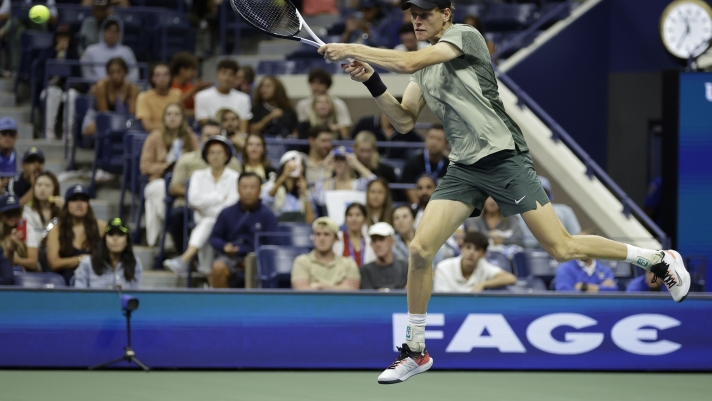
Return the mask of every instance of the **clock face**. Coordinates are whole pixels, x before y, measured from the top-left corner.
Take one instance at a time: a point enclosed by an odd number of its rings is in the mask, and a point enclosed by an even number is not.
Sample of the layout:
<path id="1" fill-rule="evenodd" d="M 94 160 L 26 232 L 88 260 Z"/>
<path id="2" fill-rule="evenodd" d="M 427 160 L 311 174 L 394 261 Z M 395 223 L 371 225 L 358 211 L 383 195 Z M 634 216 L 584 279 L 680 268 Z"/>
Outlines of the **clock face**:
<path id="1" fill-rule="evenodd" d="M 691 56 L 698 56 L 706 50 L 707 46 L 702 44 L 712 39 L 712 11 L 708 5 L 702 1 L 688 0 L 682 0 L 671 4 L 667 7 L 663 14 L 661 22 L 661 33 L 664 45 L 675 56 L 681 58 L 688 58 Z"/>

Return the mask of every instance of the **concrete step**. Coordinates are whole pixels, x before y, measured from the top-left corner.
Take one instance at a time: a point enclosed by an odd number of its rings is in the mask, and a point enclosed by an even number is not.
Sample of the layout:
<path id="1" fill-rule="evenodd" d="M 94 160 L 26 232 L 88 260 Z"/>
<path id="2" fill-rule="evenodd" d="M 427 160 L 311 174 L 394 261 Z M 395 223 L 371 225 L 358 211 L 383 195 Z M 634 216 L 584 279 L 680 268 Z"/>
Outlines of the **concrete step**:
<path id="1" fill-rule="evenodd" d="M 34 128 L 32 124 L 28 122 L 18 121 L 16 120 L 18 127 L 18 140 L 34 140 Z"/>
<path id="2" fill-rule="evenodd" d="M 30 106 L 21 106 L 19 107 L 0 107 L 0 116 L 13 118 L 18 123 L 26 122 L 30 121 Z"/>
<path id="3" fill-rule="evenodd" d="M 8 92 L 0 91 L 0 107 L 15 107 L 16 105 L 16 97 L 14 93 L 15 92 Z"/>
<path id="4" fill-rule="evenodd" d="M 14 80 L 10 79 L 0 79 L 0 91 L 5 92 L 13 92 L 14 94 Z"/>
<path id="5" fill-rule="evenodd" d="M 142 260 L 142 265 L 144 268 L 140 289 L 145 289 L 180 288 L 186 288 L 186 281 L 184 278 L 180 278 L 171 272 L 159 270 L 150 270 L 151 266 L 144 265 Z M 134 247 L 134 252 L 135 252 L 138 247 Z"/>
<path id="6" fill-rule="evenodd" d="M 17 148 L 23 151 L 33 146 L 35 146 L 42 150 L 45 155 L 46 160 L 63 161 L 68 163 L 69 160 L 64 158 L 64 152 L 65 146 L 64 142 L 60 140 L 54 141 L 47 141 L 43 139 L 32 139 L 20 137 L 20 139 L 15 143 Z M 94 158 L 94 149 L 87 149 L 77 148 L 76 155 L 76 162 L 81 165 L 87 165 L 90 167 Z M 67 149 L 71 153 L 71 144 Z M 66 163 L 64 167 L 66 168 Z"/>

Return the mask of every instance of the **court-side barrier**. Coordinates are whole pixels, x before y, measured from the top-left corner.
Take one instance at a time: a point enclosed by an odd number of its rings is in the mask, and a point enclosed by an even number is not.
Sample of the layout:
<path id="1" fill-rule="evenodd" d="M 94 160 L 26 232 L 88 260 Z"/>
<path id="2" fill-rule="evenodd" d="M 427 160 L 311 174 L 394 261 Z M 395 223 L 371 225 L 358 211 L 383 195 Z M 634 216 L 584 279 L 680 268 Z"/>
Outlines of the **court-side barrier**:
<path id="1" fill-rule="evenodd" d="M 426 340 L 437 369 L 712 371 L 712 296 L 692 294 L 679 305 L 667 295 L 627 296 L 618 294 L 593 296 L 550 294 L 504 295 L 490 293 L 481 295 L 434 295 L 430 303 Z M 297 293 L 289 291 L 217 291 L 209 292 L 185 290 L 165 292 L 131 292 L 141 303 L 132 320 L 132 346 L 140 360 L 155 368 L 363 369 L 383 369 L 395 359 L 407 319 L 404 293 Z M 125 343 L 125 324 L 117 292 L 102 291 L 2 289 L 0 293 L 0 340 L 0 367 L 86 367 L 119 356 Z"/>

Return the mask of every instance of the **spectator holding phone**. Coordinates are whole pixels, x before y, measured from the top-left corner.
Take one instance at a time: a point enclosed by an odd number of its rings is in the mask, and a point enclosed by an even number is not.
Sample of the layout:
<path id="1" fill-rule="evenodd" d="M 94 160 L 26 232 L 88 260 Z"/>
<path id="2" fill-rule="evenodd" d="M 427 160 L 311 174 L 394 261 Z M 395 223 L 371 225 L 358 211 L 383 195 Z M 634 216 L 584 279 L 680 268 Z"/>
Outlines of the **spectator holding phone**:
<path id="1" fill-rule="evenodd" d="M 305 175 L 306 165 L 300 152 L 295 151 L 288 151 L 282 156 L 277 174 L 272 174 L 270 180 L 262 186 L 262 201 L 278 216 L 278 220 L 282 222 L 301 222 L 311 224 L 315 217 L 309 198 L 309 193 Z"/>
<path id="2" fill-rule="evenodd" d="M 17 196 L 10 194 L 6 194 L 0 197 L 0 221 L 1 225 L 0 236 L 0 243 L 4 251 L 5 256 L 12 264 L 33 270 L 36 268 L 37 260 L 32 261 L 27 258 L 26 231 L 26 223 L 22 218 L 22 207 Z"/>
<path id="3" fill-rule="evenodd" d="M 140 166 L 141 173 L 149 176 L 149 182 L 145 188 L 145 211 L 147 244 L 153 247 L 157 242 L 165 215 L 165 207 L 166 185 L 163 179 L 166 173 L 171 172 L 178 158 L 183 154 L 198 149 L 197 139 L 188 125 L 186 115 L 181 105 L 173 103 L 167 106 L 163 112 L 162 127 L 154 131 L 147 137 L 141 153 Z"/>
<path id="4" fill-rule="evenodd" d="M 32 197 L 30 201 L 24 207 L 23 214 L 23 218 L 26 222 L 27 230 L 27 238 L 26 243 L 28 251 L 28 259 L 35 261 L 34 266 L 41 271 L 38 261 L 38 251 L 42 244 L 43 238 L 43 234 L 52 219 L 58 218 L 64 205 L 64 200 L 60 195 L 60 186 L 57 177 L 48 170 L 39 174 L 35 180 L 31 191 Z M 25 270 L 36 270 L 28 264 Z"/>

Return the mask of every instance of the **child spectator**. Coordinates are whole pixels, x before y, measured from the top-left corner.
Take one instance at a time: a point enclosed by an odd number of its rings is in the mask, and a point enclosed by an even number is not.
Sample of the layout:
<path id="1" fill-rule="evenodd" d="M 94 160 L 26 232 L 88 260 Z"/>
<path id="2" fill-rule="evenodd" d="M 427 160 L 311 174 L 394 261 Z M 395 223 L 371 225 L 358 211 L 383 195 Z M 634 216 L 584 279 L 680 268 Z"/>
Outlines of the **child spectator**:
<path id="1" fill-rule="evenodd" d="M 252 109 L 253 115 L 250 125 L 250 132 L 256 134 L 275 137 L 286 137 L 295 134 L 298 122 L 296 113 L 292 106 L 283 83 L 277 78 L 273 76 L 266 76 L 260 81 L 255 92 Z"/>
<path id="2" fill-rule="evenodd" d="M 366 131 L 361 131 L 355 136 L 353 145 L 355 154 L 360 162 L 371 170 L 377 177 L 385 179 L 389 183 L 397 183 L 398 179 L 395 171 L 393 167 L 389 165 L 380 162 L 379 155 L 376 148 L 376 137 L 372 132 Z"/>
<path id="3" fill-rule="evenodd" d="M 360 267 L 364 264 L 373 262 L 376 258 L 370 245 L 370 238 L 365 235 L 366 231 L 366 210 L 365 206 L 359 203 L 352 203 L 346 208 L 345 215 L 345 229 L 338 233 L 339 239 L 334 245 L 334 252 L 338 255 L 346 257 L 350 257 L 355 261 L 357 266 Z"/>
<path id="4" fill-rule="evenodd" d="M 327 217 L 322 217 L 315 220 L 312 225 L 314 242 L 314 250 L 308 254 L 297 257 L 294 261 L 291 277 L 292 287 L 296 290 L 357 290 L 360 285 L 360 272 L 353 259 L 341 256 L 334 252 L 333 248 L 338 239 L 339 230 L 335 222 Z"/>
<path id="5" fill-rule="evenodd" d="M 135 56 L 131 48 L 121 44 L 123 32 L 123 24 L 118 18 L 112 17 L 108 17 L 102 25 L 102 29 L 99 43 L 93 44 L 87 47 L 80 59 L 83 65 L 82 70 L 83 77 L 92 80 L 97 81 L 106 77 L 107 72 L 104 67 L 108 61 L 114 58 L 122 58 L 130 68 L 129 77 L 130 81 L 135 82 L 139 81 L 139 73 Z"/>
<path id="6" fill-rule="evenodd" d="M 390 121 L 384 113 L 363 117 L 356 124 L 351 132 L 353 138 L 360 132 L 367 131 L 374 134 L 378 142 L 401 142 L 418 143 L 423 142 L 422 138 L 413 130 L 406 133 L 401 133 L 397 132 Z M 412 148 L 398 147 L 382 147 L 377 150 L 382 157 L 392 159 L 403 159 L 414 152 Z"/>
<path id="7" fill-rule="evenodd" d="M 65 197 L 66 202 L 61 210 L 57 225 L 49 231 L 46 244 L 48 265 L 51 270 L 60 274 L 64 277 L 68 286 L 75 270 L 83 259 L 93 253 L 106 227 L 106 222 L 95 218 L 92 208 L 89 202 L 89 193 L 83 185 L 76 185 L 67 190 Z"/>
<path id="8" fill-rule="evenodd" d="M 370 226 L 377 223 L 382 222 L 392 225 L 392 201 L 391 194 L 388 187 L 388 183 L 383 178 L 377 178 L 368 184 L 366 192 L 366 207 L 367 211 L 366 218 L 366 226 Z"/>
<path id="9" fill-rule="evenodd" d="M 162 229 L 162 224 L 165 217 L 165 182 L 163 178 L 165 174 L 172 171 L 177 160 L 182 154 L 196 150 L 198 146 L 196 137 L 188 126 L 186 117 L 182 108 L 178 103 L 168 104 L 164 111 L 162 129 L 153 131 L 147 138 L 141 151 L 140 167 L 141 173 L 149 176 L 149 181 L 144 190 L 145 198 L 146 238 L 149 246 L 155 246 Z"/>
<path id="10" fill-rule="evenodd" d="M 24 206 L 23 213 L 23 218 L 26 223 L 27 241 L 27 258 L 35 262 L 29 263 L 25 270 L 40 270 L 41 267 L 46 267 L 46 260 L 39 262 L 39 251 L 40 247 L 44 247 L 43 234 L 52 220 L 59 218 L 62 209 L 65 203 L 64 199 L 60 196 L 60 186 L 57 177 L 48 170 L 39 174 L 35 180 L 31 191 L 32 197 L 30 201 Z M 31 263 L 35 268 L 30 267 Z"/>
<path id="11" fill-rule="evenodd" d="M 140 260 L 134 255 L 127 225 L 119 218 L 114 218 L 107 226 L 103 237 L 90 257 L 83 258 L 76 271 L 74 287 L 79 288 L 138 290 L 140 286 L 143 268 Z"/>
<path id="12" fill-rule="evenodd" d="M 255 251 L 255 237 L 258 232 L 275 232 L 278 224 L 274 214 L 260 202 L 261 181 L 255 173 L 245 173 L 240 176 L 237 184 L 239 195 L 239 202 L 222 210 L 219 215 L 210 235 L 210 244 L 217 254 L 210 276 L 213 288 L 224 288 L 228 287 L 230 276 L 244 270 L 244 257 L 249 253 Z"/>
<path id="13" fill-rule="evenodd" d="M 239 174 L 226 166 L 234 155 L 234 150 L 230 142 L 222 136 L 216 136 L 209 139 L 203 148 L 202 153 L 203 158 L 210 167 L 196 171 L 191 175 L 187 198 L 189 206 L 193 209 L 196 226 L 191 233 L 188 247 L 182 255 L 165 261 L 163 265 L 178 275 L 182 275 L 186 273 L 193 258 L 197 255 L 199 259 L 199 271 L 206 275 L 210 275 L 213 258 L 213 251 L 208 243 L 213 227 L 220 212 L 227 207 L 234 205 L 238 200 L 237 186 Z"/>
<path id="14" fill-rule="evenodd" d="M 168 65 L 160 63 L 154 66 L 151 71 L 150 76 L 150 82 L 152 89 L 139 93 L 136 102 L 136 118 L 141 121 L 145 131 L 149 132 L 160 129 L 162 125 L 162 117 L 167 105 L 173 103 L 183 104 L 181 90 L 171 87 L 171 74 Z"/>
<path id="15" fill-rule="evenodd" d="M 174 55 L 171 62 L 170 67 L 172 78 L 172 88 L 179 89 L 182 94 L 182 103 L 187 115 L 193 117 L 195 114 L 194 107 L 195 109 L 194 97 L 197 93 L 214 85 L 209 82 L 205 82 L 199 79 L 195 82 L 199 66 L 198 61 L 193 55 L 187 52 L 179 52 Z"/>
<path id="16" fill-rule="evenodd" d="M 315 218 L 310 201 L 310 194 L 307 186 L 305 174 L 305 164 L 300 152 L 290 151 L 284 154 L 280 160 L 280 167 L 277 174 L 273 174 L 268 182 L 262 186 L 262 201 L 277 217 L 279 222 L 302 222 L 311 224 Z"/>
<path id="17" fill-rule="evenodd" d="M 24 153 L 22 160 L 22 173 L 11 181 L 9 186 L 10 192 L 19 197 L 20 203 L 24 206 L 31 200 L 33 195 L 31 189 L 36 179 L 44 170 L 45 158 L 43 152 L 36 147 L 33 146 Z"/>
<path id="18" fill-rule="evenodd" d="M 376 260 L 361 267 L 360 271 L 361 277 L 361 289 L 376 289 L 380 291 L 388 291 L 392 289 L 402 289 L 406 286 L 408 271 L 408 262 L 394 258 L 393 247 L 395 242 L 394 237 L 394 230 L 392 226 L 387 223 L 380 222 L 375 224 L 370 227 L 368 232 L 371 242 L 371 246 L 376 256 Z"/>
<path id="19" fill-rule="evenodd" d="M 369 182 L 377 177 L 358 161 L 351 149 L 341 146 L 333 151 L 330 156 L 325 162 L 328 169 L 334 172 L 333 177 L 328 179 L 323 178 L 317 181 L 312 192 L 313 202 L 320 213 L 325 208 L 326 202 L 326 191 L 335 190 L 365 191 Z M 354 178 L 357 171 L 361 178 Z"/>
<path id="20" fill-rule="evenodd" d="M 251 172 L 256 174 L 264 181 L 266 181 L 271 173 L 275 172 L 275 170 L 271 165 L 267 158 L 265 141 L 263 137 L 255 134 L 251 134 L 247 137 L 245 147 L 243 148 L 242 155 L 243 168 L 245 172 Z"/>
<path id="21" fill-rule="evenodd" d="M 309 70 L 308 81 L 310 87 L 311 95 L 301 100 L 297 103 L 296 110 L 299 122 L 308 122 L 310 119 L 310 113 L 312 109 L 313 101 L 315 96 L 327 93 L 333 82 L 331 74 L 325 70 L 320 68 Z M 337 133 L 344 129 L 349 130 L 352 124 L 349 110 L 344 101 L 337 97 L 331 96 L 331 98 L 336 114 Z"/>
<path id="22" fill-rule="evenodd" d="M 32 270 L 36 269 L 37 263 L 37 259 L 32 260 L 27 256 L 26 231 L 18 230 L 18 223 L 22 217 L 22 208 L 17 197 L 11 194 L 0 195 L 0 243 L 7 259 L 14 265 Z"/>
<path id="23" fill-rule="evenodd" d="M 227 59 L 219 62 L 217 68 L 217 82 L 216 86 L 206 89 L 196 94 L 195 99 L 195 117 L 201 125 L 216 115 L 217 111 L 223 108 L 233 108 L 237 111 L 242 122 L 241 127 L 241 132 L 248 132 L 250 119 L 252 119 L 251 104 L 250 97 L 247 95 L 234 89 L 235 79 L 235 75 L 239 68 L 237 62 Z"/>

